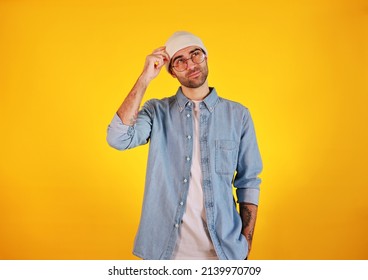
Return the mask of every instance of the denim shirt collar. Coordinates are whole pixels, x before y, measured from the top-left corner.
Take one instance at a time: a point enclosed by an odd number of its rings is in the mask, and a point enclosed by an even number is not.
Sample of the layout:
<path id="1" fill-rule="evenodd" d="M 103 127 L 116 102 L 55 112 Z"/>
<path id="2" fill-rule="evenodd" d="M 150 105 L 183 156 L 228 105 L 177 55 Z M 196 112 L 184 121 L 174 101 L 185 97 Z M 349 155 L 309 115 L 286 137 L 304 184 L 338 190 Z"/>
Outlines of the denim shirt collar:
<path id="1" fill-rule="evenodd" d="M 212 113 L 214 110 L 219 100 L 218 94 L 217 93 L 215 89 L 210 87 L 210 92 L 208 96 L 203 100 L 203 102 L 210 113 Z M 178 88 L 176 95 L 176 99 L 179 107 L 179 111 L 182 112 L 184 109 L 189 104 L 191 100 L 186 97 L 183 93 L 181 87 Z"/>

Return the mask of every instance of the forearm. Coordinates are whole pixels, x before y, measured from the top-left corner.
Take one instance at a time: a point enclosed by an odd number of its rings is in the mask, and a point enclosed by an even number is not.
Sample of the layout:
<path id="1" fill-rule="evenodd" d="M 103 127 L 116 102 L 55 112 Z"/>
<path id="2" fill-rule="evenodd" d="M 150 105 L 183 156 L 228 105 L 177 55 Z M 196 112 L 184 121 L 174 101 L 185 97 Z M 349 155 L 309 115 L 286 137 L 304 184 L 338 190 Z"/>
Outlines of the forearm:
<path id="1" fill-rule="evenodd" d="M 139 109 L 144 95 L 148 86 L 149 82 L 142 74 L 138 79 L 134 86 L 125 99 L 119 108 L 117 114 L 125 125 L 133 126 L 136 121 Z"/>
<path id="2" fill-rule="evenodd" d="M 252 242 L 257 215 L 258 206 L 253 204 L 242 202 L 244 203 L 239 203 L 240 216 L 242 221 L 242 234 L 244 235 L 248 242 L 249 247 L 248 251 L 250 251 L 251 250 Z"/>
<path id="3" fill-rule="evenodd" d="M 142 72 L 134 86 L 123 102 L 119 109 L 118 108 L 117 114 L 124 124 L 131 126 L 135 124 L 140 106 L 144 95 L 149 84 L 159 73 L 161 69 L 169 60 L 169 56 L 165 50 L 165 47 L 160 47 L 151 54 L 146 57 L 144 68 Z"/>

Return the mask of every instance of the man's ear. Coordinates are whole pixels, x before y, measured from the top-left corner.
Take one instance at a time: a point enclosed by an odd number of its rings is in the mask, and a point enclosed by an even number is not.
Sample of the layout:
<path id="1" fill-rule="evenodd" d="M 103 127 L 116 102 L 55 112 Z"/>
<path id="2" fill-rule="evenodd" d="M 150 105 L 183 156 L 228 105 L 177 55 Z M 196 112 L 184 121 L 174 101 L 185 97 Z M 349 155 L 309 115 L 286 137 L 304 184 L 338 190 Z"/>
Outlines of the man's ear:
<path id="1" fill-rule="evenodd" d="M 171 69 L 170 72 L 170 73 L 173 78 L 177 78 L 177 77 Z"/>

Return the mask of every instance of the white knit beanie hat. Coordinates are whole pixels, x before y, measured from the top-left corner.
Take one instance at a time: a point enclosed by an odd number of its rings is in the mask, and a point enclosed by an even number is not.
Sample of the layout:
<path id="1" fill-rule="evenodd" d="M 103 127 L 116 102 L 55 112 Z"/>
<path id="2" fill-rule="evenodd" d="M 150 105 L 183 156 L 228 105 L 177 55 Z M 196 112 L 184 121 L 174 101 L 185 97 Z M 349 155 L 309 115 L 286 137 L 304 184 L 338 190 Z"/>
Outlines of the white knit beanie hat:
<path id="1" fill-rule="evenodd" d="M 170 60 L 176 52 L 184 48 L 191 46 L 197 46 L 201 48 L 205 53 L 207 56 L 207 50 L 204 45 L 200 38 L 191 33 L 184 31 L 178 31 L 173 34 L 167 41 L 165 45 L 166 46 L 166 50 L 170 57 Z M 166 64 L 166 68 L 170 73 L 169 66 L 170 62 Z"/>

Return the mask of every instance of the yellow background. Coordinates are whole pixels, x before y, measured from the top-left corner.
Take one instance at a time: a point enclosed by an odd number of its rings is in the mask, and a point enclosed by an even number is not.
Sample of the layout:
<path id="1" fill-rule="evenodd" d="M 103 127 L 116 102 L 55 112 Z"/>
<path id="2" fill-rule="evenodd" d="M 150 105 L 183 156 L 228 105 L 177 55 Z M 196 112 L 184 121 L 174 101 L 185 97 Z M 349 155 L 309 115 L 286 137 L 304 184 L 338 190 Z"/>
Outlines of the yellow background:
<path id="1" fill-rule="evenodd" d="M 250 108 L 255 124 L 264 166 L 261 200 L 251 259 L 368 259 L 368 253 L 368 147 L 367 119 L 368 115 L 368 3 L 362 0 L 298 1 L 285 0 L 241 1 L 229 0 L 220 5 L 210 0 L 196 1 L 44 1 L 0 0 L 0 128 L 0 259 L 135 259 L 131 252 L 140 214 L 148 146 L 120 153 L 106 144 L 106 128 L 116 110 L 142 70 L 145 56 L 158 47 L 176 30 L 188 30 L 200 36 L 209 50 L 210 85 L 215 86 L 221 96 L 239 101 Z M 150 86 L 145 98 L 160 98 L 175 94 L 178 82 L 163 71 Z"/>

